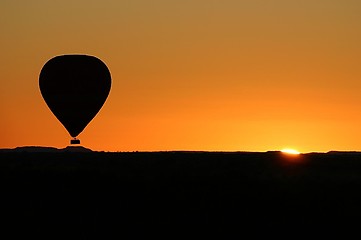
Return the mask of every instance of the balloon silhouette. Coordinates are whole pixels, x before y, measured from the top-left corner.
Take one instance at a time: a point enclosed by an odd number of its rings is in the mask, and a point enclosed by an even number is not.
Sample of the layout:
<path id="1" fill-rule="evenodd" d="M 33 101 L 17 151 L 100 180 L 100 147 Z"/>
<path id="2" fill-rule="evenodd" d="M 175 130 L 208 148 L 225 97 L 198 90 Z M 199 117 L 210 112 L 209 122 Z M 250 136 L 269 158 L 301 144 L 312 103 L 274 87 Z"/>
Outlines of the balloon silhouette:
<path id="1" fill-rule="evenodd" d="M 94 56 L 82 55 L 64 55 L 57 56 L 49 60 L 43 67 L 40 73 L 39 80 L 39 85 L 41 93 L 46 103 L 54 115 L 62 124 L 73 138 L 70 144 L 79 144 L 81 141 L 76 138 L 96 115 L 103 105 L 109 93 L 111 86 L 111 75 L 106 65 L 100 60 Z"/>

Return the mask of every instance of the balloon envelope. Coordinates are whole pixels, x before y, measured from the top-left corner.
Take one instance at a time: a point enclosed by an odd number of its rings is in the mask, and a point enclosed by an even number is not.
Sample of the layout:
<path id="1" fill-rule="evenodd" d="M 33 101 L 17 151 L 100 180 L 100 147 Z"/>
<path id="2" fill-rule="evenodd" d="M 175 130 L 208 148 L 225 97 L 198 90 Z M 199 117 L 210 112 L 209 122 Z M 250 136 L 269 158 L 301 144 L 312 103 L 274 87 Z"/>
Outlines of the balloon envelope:
<path id="1" fill-rule="evenodd" d="M 109 93 L 111 86 L 111 75 L 106 65 L 96 57 L 84 55 L 64 55 L 57 56 L 49 60 L 43 67 L 40 73 L 39 80 L 39 85 L 41 93 L 46 103 L 55 116 L 63 125 L 72 137 L 78 136 L 99 111 L 103 105 Z"/>

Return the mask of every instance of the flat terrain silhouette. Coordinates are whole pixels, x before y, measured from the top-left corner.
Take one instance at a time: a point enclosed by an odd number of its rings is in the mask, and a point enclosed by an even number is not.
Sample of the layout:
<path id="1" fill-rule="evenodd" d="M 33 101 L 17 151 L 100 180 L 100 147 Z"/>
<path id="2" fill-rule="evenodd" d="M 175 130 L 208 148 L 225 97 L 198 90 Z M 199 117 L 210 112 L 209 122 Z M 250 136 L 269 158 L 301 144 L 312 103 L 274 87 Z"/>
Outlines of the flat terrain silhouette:
<path id="1" fill-rule="evenodd" d="M 15 238 L 21 236 L 33 236 L 55 239 L 75 238 L 80 239 L 96 238 L 100 239 L 119 238 L 130 235 L 134 237 L 167 236 L 172 240 L 176 236 L 189 236 L 202 238 L 212 236 L 238 238 L 247 233 L 273 235 L 289 230 L 297 232 L 307 232 L 315 229 L 331 232 L 335 229 L 357 229 L 361 223 L 361 154 L 356 152 L 337 152 L 304 154 L 297 156 L 286 155 L 279 152 L 253 153 L 243 152 L 144 152 L 122 153 L 60 151 L 56 149 L 41 150 L 36 148 L 0 151 L 1 205 L 1 218 L 3 231 L 9 231 Z"/>

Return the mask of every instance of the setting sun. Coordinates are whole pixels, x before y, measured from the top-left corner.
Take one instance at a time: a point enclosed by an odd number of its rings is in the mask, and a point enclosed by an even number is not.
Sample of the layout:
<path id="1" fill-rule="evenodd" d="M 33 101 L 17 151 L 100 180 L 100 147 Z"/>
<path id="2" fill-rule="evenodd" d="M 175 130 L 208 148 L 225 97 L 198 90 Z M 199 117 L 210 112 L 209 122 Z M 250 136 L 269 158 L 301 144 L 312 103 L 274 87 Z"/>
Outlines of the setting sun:
<path id="1" fill-rule="evenodd" d="M 294 149 L 284 149 L 280 151 L 283 153 L 295 155 L 299 155 L 300 153 L 300 152 Z"/>

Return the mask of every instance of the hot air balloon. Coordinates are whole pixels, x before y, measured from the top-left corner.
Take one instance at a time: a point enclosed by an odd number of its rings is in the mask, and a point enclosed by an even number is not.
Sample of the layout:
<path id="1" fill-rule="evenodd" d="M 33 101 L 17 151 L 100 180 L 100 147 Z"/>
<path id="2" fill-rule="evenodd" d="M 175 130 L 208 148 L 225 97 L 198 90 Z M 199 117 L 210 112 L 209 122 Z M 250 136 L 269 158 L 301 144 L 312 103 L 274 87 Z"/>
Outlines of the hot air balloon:
<path id="1" fill-rule="evenodd" d="M 43 67 L 40 73 L 39 80 L 39 85 L 41 93 L 47 105 L 55 116 L 62 124 L 73 138 L 70 142 L 72 144 L 80 144 L 80 140 L 76 138 L 96 115 L 103 105 L 109 94 L 111 86 L 111 75 L 106 65 L 99 59 L 93 56 L 83 55 L 61 55 L 50 59 Z"/>

